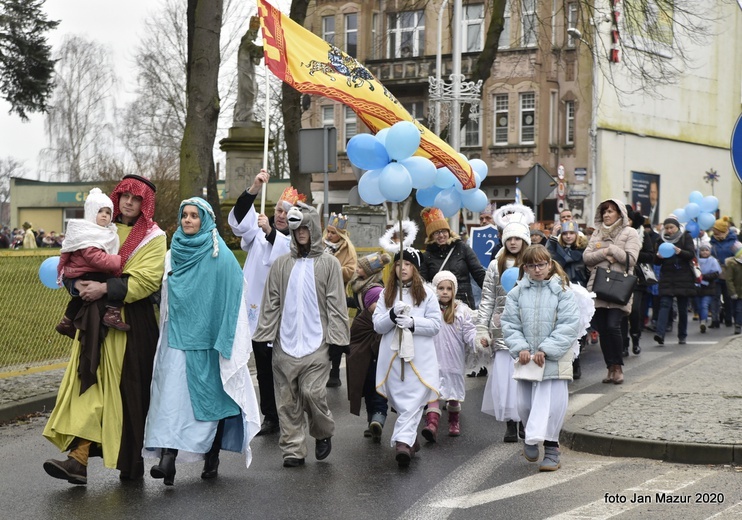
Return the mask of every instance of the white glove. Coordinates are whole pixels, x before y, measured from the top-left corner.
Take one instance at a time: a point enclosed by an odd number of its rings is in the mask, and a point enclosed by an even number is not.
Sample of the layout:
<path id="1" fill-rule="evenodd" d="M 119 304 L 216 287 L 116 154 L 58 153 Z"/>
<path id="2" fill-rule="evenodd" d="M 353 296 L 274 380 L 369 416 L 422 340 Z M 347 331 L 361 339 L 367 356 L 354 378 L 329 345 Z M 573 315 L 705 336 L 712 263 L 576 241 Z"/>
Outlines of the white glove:
<path id="1" fill-rule="evenodd" d="M 395 315 L 399 316 L 405 313 L 406 308 L 408 307 L 407 304 L 402 301 L 396 301 L 393 308 L 394 312 Z"/>
<path id="2" fill-rule="evenodd" d="M 398 327 L 405 329 L 410 329 L 414 327 L 414 321 L 412 317 L 407 315 L 402 314 L 397 316 L 396 323 Z"/>
<path id="3" fill-rule="evenodd" d="M 491 338 L 487 332 L 479 331 L 478 330 L 475 341 L 475 345 L 477 349 L 488 347 L 491 343 Z"/>

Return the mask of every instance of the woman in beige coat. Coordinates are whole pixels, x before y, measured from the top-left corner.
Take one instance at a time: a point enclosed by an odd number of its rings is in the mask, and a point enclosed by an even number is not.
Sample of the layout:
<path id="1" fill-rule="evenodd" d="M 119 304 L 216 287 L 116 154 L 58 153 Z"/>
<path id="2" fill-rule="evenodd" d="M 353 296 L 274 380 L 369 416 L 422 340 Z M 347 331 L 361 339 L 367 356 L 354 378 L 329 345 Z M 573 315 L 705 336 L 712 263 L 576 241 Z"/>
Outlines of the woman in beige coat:
<path id="1" fill-rule="evenodd" d="M 626 272 L 628 263 L 629 273 L 633 271 L 641 245 L 637 231 L 632 227 L 624 204 L 614 199 L 609 199 L 602 202 L 597 209 L 595 219 L 595 228 L 583 255 L 584 262 L 591 272 L 587 287 L 588 291 L 592 291 L 596 273 L 598 267 L 615 271 Z M 631 299 L 625 306 L 596 299 L 595 304 L 596 309 L 591 326 L 600 333 L 600 344 L 609 373 L 602 383 L 622 384 L 624 379 L 622 369 L 623 363 L 623 339 L 621 329 L 621 322 L 624 316 L 629 314 L 631 309 Z"/>

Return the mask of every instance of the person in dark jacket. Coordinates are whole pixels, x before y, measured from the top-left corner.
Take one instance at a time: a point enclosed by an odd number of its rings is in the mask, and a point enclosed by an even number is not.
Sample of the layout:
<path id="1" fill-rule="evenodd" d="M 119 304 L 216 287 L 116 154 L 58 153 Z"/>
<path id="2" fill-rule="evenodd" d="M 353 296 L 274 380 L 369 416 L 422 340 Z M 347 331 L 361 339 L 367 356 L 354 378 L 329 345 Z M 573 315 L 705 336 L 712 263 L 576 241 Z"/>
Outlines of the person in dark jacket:
<path id="1" fill-rule="evenodd" d="M 477 285 L 481 288 L 483 284 L 486 273 L 473 250 L 455 233 L 451 230 L 441 210 L 437 208 L 425 208 L 421 213 L 427 235 L 426 248 L 420 267 L 420 274 L 426 282 L 432 282 L 434 276 L 441 270 L 451 271 L 457 278 L 458 286 L 457 299 L 462 301 L 472 308 L 476 308 L 469 276 L 471 275 Z"/>
<path id="2" fill-rule="evenodd" d="M 623 357 L 629 357 L 629 336 L 631 339 L 632 352 L 636 355 L 641 353 L 640 341 L 643 319 L 644 296 L 648 287 L 642 282 L 642 278 L 638 275 L 637 283 L 634 288 L 631 312 L 622 325 L 622 334 L 624 342 Z M 640 212 L 634 212 L 631 206 L 627 204 L 626 208 L 631 222 L 631 226 L 636 229 L 641 241 L 641 247 L 634 269 L 635 274 L 639 269 L 638 264 L 642 263 L 653 264 L 655 257 L 655 250 L 656 244 L 651 234 L 643 227 L 644 219 Z"/>
<path id="3" fill-rule="evenodd" d="M 677 298 L 678 318 L 678 344 L 686 344 L 688 307 L 689 297 L 696 296 L 695 274 L 691 263 L 695 255 L 695 249 L 692 238 L 689 233 L 680 229 L 680 225 L 677 219 L 672 216 L 664 220 L 664 230 L 658 243 L 654 263 L 660 266 L 659 288 L 660 308 L 656 331 L 655 340 L 659 345 L 663 345 L 666 328 L 672 308 L 673 298 Z M 668 258 L 664 258 L 659 255 L 659 248 L 664 243 L 673 244 L 675 254 Z"/>

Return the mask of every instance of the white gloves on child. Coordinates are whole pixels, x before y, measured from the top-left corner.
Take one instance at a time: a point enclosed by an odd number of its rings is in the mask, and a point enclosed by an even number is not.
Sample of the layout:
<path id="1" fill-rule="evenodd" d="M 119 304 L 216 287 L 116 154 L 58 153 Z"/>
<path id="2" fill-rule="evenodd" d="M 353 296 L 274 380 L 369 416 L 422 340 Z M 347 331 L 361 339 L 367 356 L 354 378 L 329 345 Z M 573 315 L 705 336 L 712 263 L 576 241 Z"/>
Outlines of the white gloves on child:
<path id="1" fill-rule="evenodd" d="M 414 326 L 414 321 L 412 317 L 403 314 L 397 316 L 396 323 L 398 327 L 405 329 L 412 329 Z"/>
<path id="2" fill-rule="evenodd" d="M 394 314 L 398 316 L 405 313 L 406 310 L 409 310 L 409 306 L 405 303 L 402 301 L 396 301 L 393 308 L 394 312 Z"/>

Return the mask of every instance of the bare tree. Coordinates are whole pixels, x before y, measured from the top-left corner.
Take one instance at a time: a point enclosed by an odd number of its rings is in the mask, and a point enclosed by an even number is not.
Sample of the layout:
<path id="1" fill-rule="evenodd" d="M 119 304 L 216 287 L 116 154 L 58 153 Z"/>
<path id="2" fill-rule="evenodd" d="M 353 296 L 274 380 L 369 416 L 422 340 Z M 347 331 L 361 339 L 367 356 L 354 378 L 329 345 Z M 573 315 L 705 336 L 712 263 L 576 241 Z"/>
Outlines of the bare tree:
<path id="1" fill-rule="evenodd" d="M 65 38 L 59 50 L 57 65 L 56 86 L 45 121 L 45 126 L 50 145 L 42 154 L 55 175 L 73 182 L 92 177 L 98 150 L 105 150 L 114 147 L 114 135 L 111 122 L 113 115 L 113 90 L 116 80 L 111 62 L 110 51 L 101 44 L 80 36 L 72 35 Z"/>
<path id="2" fill-rule="evenodd" d="M 0 205 L 8 202 L 10 195 L 10 179 L 13 177 L 24 177 L 28 172 L 22 162 L 10 156 L 4 158 L 0 158 Z"/>

